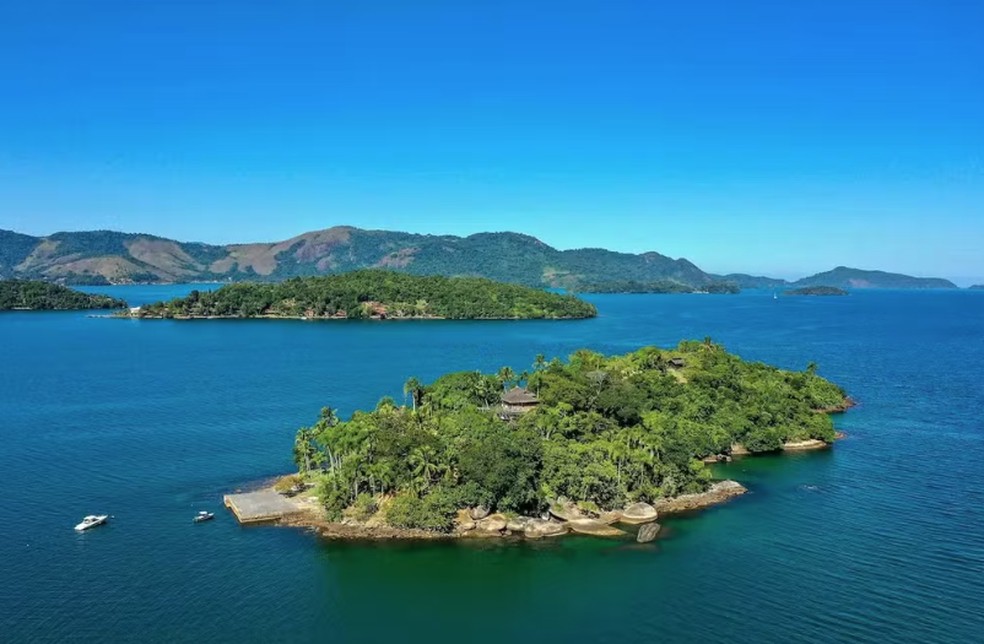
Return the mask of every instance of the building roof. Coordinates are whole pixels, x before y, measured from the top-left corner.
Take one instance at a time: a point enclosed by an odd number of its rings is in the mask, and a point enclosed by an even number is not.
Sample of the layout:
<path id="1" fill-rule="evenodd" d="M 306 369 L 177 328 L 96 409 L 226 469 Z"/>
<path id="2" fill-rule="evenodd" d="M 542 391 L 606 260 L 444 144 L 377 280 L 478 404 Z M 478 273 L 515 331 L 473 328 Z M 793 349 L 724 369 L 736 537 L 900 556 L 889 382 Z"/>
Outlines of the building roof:
<path id="1" fill-rule="evenodd" d="M 514 387 L 502 395 L 502 402 L 506 404 L 534 404 L 538 402 L 536 395 L 523 387 Z"/>

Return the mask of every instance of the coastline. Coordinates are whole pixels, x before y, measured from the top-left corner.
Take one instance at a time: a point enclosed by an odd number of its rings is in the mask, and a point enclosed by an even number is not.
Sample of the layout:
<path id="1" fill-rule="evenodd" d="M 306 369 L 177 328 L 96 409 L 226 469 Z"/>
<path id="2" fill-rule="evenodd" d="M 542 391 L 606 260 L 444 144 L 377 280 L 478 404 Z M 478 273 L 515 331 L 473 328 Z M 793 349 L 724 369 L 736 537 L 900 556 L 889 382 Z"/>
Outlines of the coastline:
<path id="1" fill-rule="evenodd" d="M 338 522 L 328 521 L 315 496 L 309 494 L 283 498 L 294 506 L 294 511 L 270 523 L 280 526 L 311 530 L 323 538 L 335 540 L 428 540 L 489 539 L 515 538 L 520 539 L 537 539 L 575 533 L 608 536 L 630 537 L 633 533 L 614 528 L 614 525 L 654 524 L 658 532 L 657 513 L 659 518 L 703 510 L 729 501 L 748 492 L 747 488 L 732 479 L 714 482 L 708 490 L 654 501 L 652 506 L 656 511 L 650 519 L 639 521 L 624 517 L 621 511 L 606 513 L 597 519 L 575 518 L 563 520 L 555 516 L 543 522 L 549 529 L 533 536 L 514 525 L 512 520 L 500 515 L 490 515 L 484 521 L 491 521 L 483 529 L 483 521 L 473 522 L 461 513 L 454 529 L 447 533 L 425 530 L 400 528 L 387 525 L 375 517 L 364 522 L 348 519 Z M 259 491 L 270 491 L 274 489 L 271 483 Z M 593 524 L 585 529 L 584 523 Z"/>
<path id="2" fill-rule="evenodd" d="M 597 316 L 583 316 L 507 317 L 480 317 L 452 318 L 434 315 L 404 316 L 397 316 L 387 317 L 381 316 L 359 317 L 337 316 L 304 316 L 268 315 L 238 316 L 234 315 L 220 316 L 194 316 L 176 315 L 168 317 L 161 315 L 136 315 L 128 313 L 100 316 L 118 319 L 147 320 L 169 320 L 182 321 L 205 320 L 285 320 L 321 322 L 326 321 L 418 321 L 422 320 L 453 321 L 486 321 L 565 320 L 579 320 L 590 319 Z"/>

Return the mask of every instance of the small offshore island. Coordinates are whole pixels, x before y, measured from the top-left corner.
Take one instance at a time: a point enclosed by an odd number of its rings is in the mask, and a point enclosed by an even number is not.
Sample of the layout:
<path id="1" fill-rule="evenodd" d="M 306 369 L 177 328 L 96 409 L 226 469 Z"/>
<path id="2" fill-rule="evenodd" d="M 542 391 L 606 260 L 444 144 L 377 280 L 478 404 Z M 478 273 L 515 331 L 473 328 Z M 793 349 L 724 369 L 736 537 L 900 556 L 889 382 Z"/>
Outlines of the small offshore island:
<path id="1" fill-rule="evenodd" d="M 538 538 L 574 532 L 613 537 L 630 535 L 615 525 L 638 526 L 637 541 L 650 541 L 660 529 L 654 520 L 661 514 L 696 510 L 746 492 L 736 481 L 714 481 L 706 463 L 740 454 L 826 447 L 838 437 L 829 414 L 853 405 L 841 388 L 817 375 L 815 364 L 797 373 L 741 359 L 708 340 L 683 342 L 671 351 L 649 346 L 625 355 L 609 356 L 579 349 L 565 362 L 537 356 L 529 370 L 517 375 L 508 366 L 493 375 L 476 372 L 450 373 L 425 386 L 412 377 L 404 384 L 405 405 L 384 397 L 373 411 L 357 411 L 345 422 L 330 408 L 325 407 L 315 425 L 298 430 L 293 451 L 299 473 L 282 478 L 272 488 L 259 492 L 285 508 L 277 517 L 254 515 L 255 520 L 281 518 L 286 525 L 307 526 L 334 538 L 427 538 L 520 536 Z M 244 523 L 249 495 L 228 495 L 225 502 Z"/>
<path id="2" fill-rule="evenodd" d="M 338 275 L 293 278 L 277 283 L 244 282 L 226 285 L 215 291 L 192 291 L 187 297 L 151 304 L 120 314 L 120 316 L 147 319 L 293 318 L 326 320 L 347 319 L 444 319 L 459 320 L 580 319 L 594 317 L 598 314 L 594 306 L 573 296 L 551 293 L 540 289 L 498 282 L 482 278 L 419 276 L 378 269 L 366 269 Z"/>
<path id="3" fill-rule="evenodd" d="M 829 286 L 809 286 L 785 291 L 783 294 L 789 296 L 843 296 L 850 295 L 848 291 L 837 287 Z"/>
<path id="4" fill-rule="evenodd" d="M 83 293 L 64 286 L 41 281 L 16 280 L 0 280 L 0 311 L 34 311 L 116 309 L 126 308 L 127 302 L 108 296 Z"/>

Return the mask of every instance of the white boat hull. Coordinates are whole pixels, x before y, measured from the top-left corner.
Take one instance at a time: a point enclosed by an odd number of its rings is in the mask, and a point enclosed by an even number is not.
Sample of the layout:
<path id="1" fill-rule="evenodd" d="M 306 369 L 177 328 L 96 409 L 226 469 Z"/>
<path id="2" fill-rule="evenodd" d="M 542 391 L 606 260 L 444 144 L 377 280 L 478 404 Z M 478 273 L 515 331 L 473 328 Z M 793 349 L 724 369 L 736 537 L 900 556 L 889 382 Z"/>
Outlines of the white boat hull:
<path id="1" fill-rule="evenodd" d="M 81 532 L 97 526 L 105 524 L 108 519 L 108 515 L 101 515 L 99 516 L 93 516 L 87 517 L 80 523 L 75 526 L 74 530 Z"/>

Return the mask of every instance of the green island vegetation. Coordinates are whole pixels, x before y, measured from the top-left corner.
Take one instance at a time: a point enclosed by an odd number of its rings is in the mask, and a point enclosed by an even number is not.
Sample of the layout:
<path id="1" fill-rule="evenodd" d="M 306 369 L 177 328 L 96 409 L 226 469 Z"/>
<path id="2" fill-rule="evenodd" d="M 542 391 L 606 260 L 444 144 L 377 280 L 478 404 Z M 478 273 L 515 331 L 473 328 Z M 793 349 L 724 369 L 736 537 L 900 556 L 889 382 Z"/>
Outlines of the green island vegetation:
<path id="1" fill-rule="evenodd" d="M 809 286 L 785 291 L 783 295 L 796 296 L 842 296 L 849 295 L 849 292 L 841 288 L 830 286 Z"/>
<path id="2" fill-rule="evenodd" d="M 144 306 L 130 315 L 143 318 L 274 317 L 381 319 L 437 318 L 442 319 L 561 319 L 594 317 L 597 313 L 594 306 L 573 296 L 557 294 L 534 288 L 496 282 L 482 278 L 451 278 L 439 276 L 418 276 L 377 269 L 366 269 L 338 275 L 293 278 L 277 283 L 238 283 L 226 285 L 215 291 L 193 291 L 186 297 Z"/>
<path id="3" fill-rule="evenodd" d="M 609 356 L 581 349 L 564 361 L 537 356 L 530 369 L 520 374 L 505 366 L 495 375 L 472 372 L 450 373 L 425 386 L 412 377 L 404 385 L 405 405 L 384 397 L 372 411 L 357 411 L 345 422 L 326 406 L 315 424 L 297 431 L 293 454 L 301 478 L 313 487 L 330 521 L 380 519 L 389 526 L 448 532 L 461 509 L 481 506 L 500 513 L 535 516 L 560 498 L 599 513 L 635 502 L 650 502 L 709 489 L 712 475 L 702 458 L 729 452 L 739 443 L 751 453 L 780 450 L 786 442 L 816 439 L 830 444 L 836 437 L 829 411 L 843 407 L 847 399 L 842 389 L 818 375 L 814 363 L 799 373 L 744 360 L 709 340 L 683 342 L 670 351 L 650 346 L 625 355 Z"/>
<path id="4" fill-rule="evenodd" d="M 125 301 L 107 296 L 83 293 L 60 285 L 39 281 L 9 280 L 0 280 L 0 310 L 65 310 L 125 308 L 127 305 Z"/>
<path id="5" fill-rule="evenodd" d="M 661 280 L 645 282 L 634 280 L 620 280 L 607 282 L 587 284 L 578 288 L 579 292 L 595 293 L 664 294 L 693 293 L 714 294 L 740 294 L 741 288 L 734 282 L 711 282 L 698 286 L 693 286 L 670 280 Z"/>

